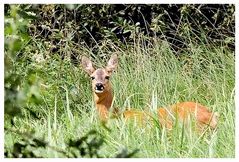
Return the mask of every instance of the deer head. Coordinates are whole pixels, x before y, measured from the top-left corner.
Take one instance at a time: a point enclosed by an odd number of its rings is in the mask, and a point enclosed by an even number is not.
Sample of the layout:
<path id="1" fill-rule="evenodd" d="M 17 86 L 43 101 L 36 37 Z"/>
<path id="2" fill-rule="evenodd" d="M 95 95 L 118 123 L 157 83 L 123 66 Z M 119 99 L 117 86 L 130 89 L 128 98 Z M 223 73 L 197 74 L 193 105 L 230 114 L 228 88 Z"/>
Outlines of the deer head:
<path id="1" fill-rule="evenodd" d="M 82 66 L 85 71 L 89 74 L 92 81 L 92 87 L 93 91 L 97 94 L 101 94 L 105 92 L 111 91 L 110 82 L 109 80 L 112 73 L 116 68 L 118 63 L 118 59 L 116 54 L 114 54 L 114 56 L 113 54 L 108 62 L 107 66 L 104 68 L 99 68 L 95 70 L 92 63 L 90 59 L 84 56 L 82 58 Z"/>

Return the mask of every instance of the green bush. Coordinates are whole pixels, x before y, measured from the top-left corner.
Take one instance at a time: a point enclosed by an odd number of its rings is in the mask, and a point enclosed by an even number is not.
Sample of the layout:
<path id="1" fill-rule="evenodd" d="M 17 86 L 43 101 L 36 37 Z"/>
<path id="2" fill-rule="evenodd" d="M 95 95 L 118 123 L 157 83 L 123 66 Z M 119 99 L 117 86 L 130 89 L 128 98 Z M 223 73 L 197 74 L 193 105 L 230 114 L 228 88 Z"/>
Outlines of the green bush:
<path id="1" fill-rule="evenodd" d="M 21 108 L 27 108 L 27 103 L 36 103 L 36 104 L 40 102 L 40 96 L 39 92 L 38 79 L 36 75 L 35 76 L 36 71 L 32 70 L 27 70 L 23 73 L 16 68 L 19 65 L 25 66 L 29 63 L 25 59 L 25 49 L 29 44 L 31 38 L 28 34 L 28 25 L 31 19 L 35 18 L 34 16 L 29 14 L 35 14 L 33 13 L 29 13 L 23 8 L 19 5 L 13 5 L 9 6 L 5 6 L 5 8 L 9 7 L 6 12 L 4 23 L 4 55 L 4 64 L 5 70 L 4 75 L 4 88 L 5 94 L 4 99 L 5 97 L 4 106 L 5 114 L 13 116 L 21 114 Z"/>
<path id="2" fill-rule="evenodd" d="M 31 7 L 35 9 L 38 16 L 37 20 L 31 23 L 31 35 L 38 37 L 48 42 L 47 47 L 54 53 L 58 53 L 64 58 L 64 54 L 61 49 L 68 44 L 72 46 L 87 46 L 93 49 L 94 54 L 100 54 L 101 50 L 99 47 L 106 45 L 108 41 L 112 42 L 118 46 L 132 45 L 134 40 L 142 36 L 145 36 L 152 39 L 147 43 L 150 43 L 154 37 L 169 42 L 170 46 L 176 54 L 180 54 L 180 51 L 188 48 L 191 42 L 196 42 L 199 44 L 214 44 L 218 45 L 223 44 L 234 51 L 235 15 L 235 6 L 228 4 L 200 4 L 196 5 L 188 4 L 161 5 L 157 4 L 147 5 L 130 4 L 126 5 L 122 4 L 92 4 L 88 5 L 84 4 L 76 5 L 32 5 Z M 72 58 L 74 58 L 77 53 L 76 51 L 72 51 Z"/>

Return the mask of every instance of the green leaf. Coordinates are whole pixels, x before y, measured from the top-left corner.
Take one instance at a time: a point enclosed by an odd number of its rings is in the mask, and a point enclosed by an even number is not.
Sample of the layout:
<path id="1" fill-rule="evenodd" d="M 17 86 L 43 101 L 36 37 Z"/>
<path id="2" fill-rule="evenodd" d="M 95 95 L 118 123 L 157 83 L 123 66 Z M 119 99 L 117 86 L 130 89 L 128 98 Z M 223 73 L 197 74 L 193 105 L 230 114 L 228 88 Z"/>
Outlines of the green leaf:
<path id="1" fill-rule="evenodd" d="M 72 10 L 76 8 L 76 5 L 72 4 L 67 4 L 65 5 L 67 9 Z"/>
<path id="2" fill-rule="evenodd" d="M 33 15 L 31 12 L 27 12 L 22 10 L 18 10 L 18 12 L 17 13 L 22 17 L 25 19 L 37 19 L 37 16 Z"/>

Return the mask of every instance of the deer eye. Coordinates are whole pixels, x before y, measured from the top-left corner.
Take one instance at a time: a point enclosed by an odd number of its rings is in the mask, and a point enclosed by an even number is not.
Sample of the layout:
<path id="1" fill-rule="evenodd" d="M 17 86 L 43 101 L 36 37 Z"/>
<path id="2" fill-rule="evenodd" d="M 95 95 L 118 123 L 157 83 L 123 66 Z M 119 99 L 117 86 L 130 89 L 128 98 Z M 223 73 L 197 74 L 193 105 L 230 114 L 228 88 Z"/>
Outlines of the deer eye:
<path id="1" fill-rule="evenodd" d="M 109 76 L 105 76 L 105 79 L 109 80 L 110 77 Z"/>
<path id="2" fill-rule="evenodd" d="M 92 76 L 91 79 L 94 80 L 95 78 L 96 77 Z"/>

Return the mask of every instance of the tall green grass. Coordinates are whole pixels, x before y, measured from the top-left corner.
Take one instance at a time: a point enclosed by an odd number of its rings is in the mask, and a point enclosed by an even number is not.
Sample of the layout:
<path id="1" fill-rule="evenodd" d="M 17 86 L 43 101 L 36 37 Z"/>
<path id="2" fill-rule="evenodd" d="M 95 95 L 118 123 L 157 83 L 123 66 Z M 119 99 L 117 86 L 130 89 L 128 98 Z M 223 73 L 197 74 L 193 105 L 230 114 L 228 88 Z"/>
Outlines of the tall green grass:
<path id="1" fill-rule="evenodd" d="M 37 74 L 40 84 L 43 103 L 39 105 L 28 105 L 30 108 L 38 113 L 40 119 L 35 119 L 26 111 L 21 118 L 15 117 L 15 129 L 25 132 L 35 131 L 35 136 L 42 137 L 48 141 L 51 145 L 62 149 L 66 149 L 65 140 L 72 138 L 81 137 L 90 130 L 94 129 L 103 134 L 106 143 L 100 151 L 101 156 L 114 155 L 122 148 L 126 148 L 129 150 L 140 149 L 135 157 L 159 157 L 157 158 L 168 157 L 172 158 L 179 157 L 235 157 L 235 114 L 234 91 L 235 80 L 234 55 L 235 54 L 223 47 L 220 48 L 203 44 L 197 45 L 192 43 L 189 49 L 179 56 L 175 56 L 170 49 L 167 42 L 155 40 L 155 42 L 145 45 L 144 40 L 139 39 L 133 45 L 126 48 L 117 47 L 108 42 L 101 49 L 101 56 L 105 56 L 114 52 L 118 53 L 119 60 L 119 64 L 118 68 L 111 78 L 114 94 L 114 101 L 113 106 L 118 108 L 122 111 L 126 109 L 136 109 L 149 111 L 156 115 L 156 108 L 170 105 L 176 103 L 186 101 L 194 101 L 202 104 L 219 113 L 220 117 L 217 129 L 204 133 L 195 132 L 191 127 L 187 129 L 176 125 L 172 131 L 161 128 L 156 124 L 140 126 L 135 123 L 128 123 L 121 119 L 112 119 L 106 124 L 110 131 L 104 128 L 99 121 L 92 97 L 90 79 L 83 71 L 79 65 L 75 66 L 71 63 L 69 59 L 62 60 L 57 57 L 46 58 L 39 62 L 35 60 L 32 53 L 27 53 L 31 60 L 31 64 L 17 65 L 18 71 L 23 73 L 31 69 L 37 70 Z M 6 130 L 5 135 L 5 148 L 11 150 L 14 142 L 19 141 L 19 136 Z M 60 153 L 50 149 L 45 150 L 40 149 L 36 150 L 37 154 L 47 157 L 62 157 Z M 108 58 L 102 59 L 98 57 L 93 60 L 98 67 L 105 66 Z M 92 50 L 82 46 L 79 51 L 80 55 L 90 56 Z M 47 50 L 43 48 L 41 42 L 34 41 L 40 51 L 38 56 L 46 54 Z M 71 51 L 70 47 L 65 47 L 64 51 L 67 53 Z M 22 80 L 23 84 L 26 79 L 23 76 Z M 111 47 L 110 50 L 104 47 Z"/>

